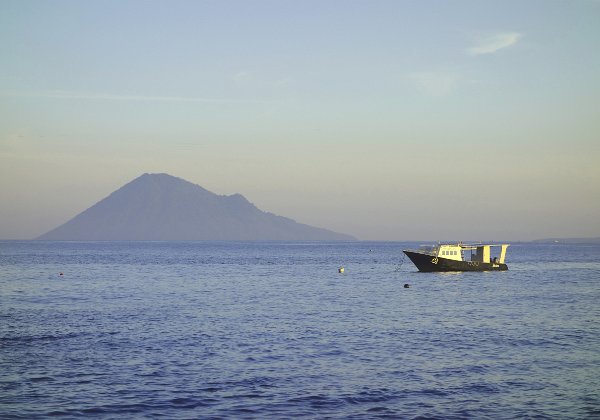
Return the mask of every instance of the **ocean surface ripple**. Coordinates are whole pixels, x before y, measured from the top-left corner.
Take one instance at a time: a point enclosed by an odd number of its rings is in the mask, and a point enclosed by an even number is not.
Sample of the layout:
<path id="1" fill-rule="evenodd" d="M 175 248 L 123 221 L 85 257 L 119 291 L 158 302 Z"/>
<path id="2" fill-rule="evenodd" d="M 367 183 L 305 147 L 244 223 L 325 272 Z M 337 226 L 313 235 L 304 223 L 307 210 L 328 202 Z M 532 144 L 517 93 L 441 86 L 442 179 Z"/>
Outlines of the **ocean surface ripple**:
<path id="1" fill-rule="evenodd" d="M 0 418 L 28 419 L 55 416 L 63 418 L 345 418 L 352 419 L 397 418 L 417 419 L 510 418 L 600 418 L 600 245 L 514 244 L 508 249 L 508 272 L 474 273 L 419 273 L 400 251 L 415 244 L 387 242 L 318 243 L 154 242 L 34 242 L 0 241 Z"/>

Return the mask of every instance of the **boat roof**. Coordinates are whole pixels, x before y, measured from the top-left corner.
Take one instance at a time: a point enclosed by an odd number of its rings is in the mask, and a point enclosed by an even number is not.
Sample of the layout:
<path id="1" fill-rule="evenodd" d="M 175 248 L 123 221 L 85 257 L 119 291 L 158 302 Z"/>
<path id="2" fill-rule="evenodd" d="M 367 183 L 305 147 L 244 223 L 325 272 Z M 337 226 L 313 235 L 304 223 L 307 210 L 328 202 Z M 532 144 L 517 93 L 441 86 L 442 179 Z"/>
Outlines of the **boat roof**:
<path id="1" fill-rule="evenodd" d="M 460 242 L 458 243 L 440 243 L 433 245 L 421 245 L 424 246 L 429 246 L 440 247 L 444 246 L 455 247 L 460 247 L 466 249 L 474 249 L 480 247 L 497 247 L 508 246 L 511 244 L 501 243 L 485 244 L 481 243 L 469 244 L 464 244 Z"/>

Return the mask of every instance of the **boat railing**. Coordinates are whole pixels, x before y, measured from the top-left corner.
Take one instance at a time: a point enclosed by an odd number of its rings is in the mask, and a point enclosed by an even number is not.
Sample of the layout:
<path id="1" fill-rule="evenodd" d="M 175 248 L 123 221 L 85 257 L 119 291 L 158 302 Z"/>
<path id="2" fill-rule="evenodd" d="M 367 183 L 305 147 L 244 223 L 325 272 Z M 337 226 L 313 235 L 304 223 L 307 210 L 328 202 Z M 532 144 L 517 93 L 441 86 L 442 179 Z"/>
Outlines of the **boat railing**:
<path id="1" fill-rule="evenodd" d="M 422 246 L 417 249 L 407 249 L 406 251 L 423 254 L 434 256 L 437 256 L 438 250 L 439 249 L 435 246 Z"/>

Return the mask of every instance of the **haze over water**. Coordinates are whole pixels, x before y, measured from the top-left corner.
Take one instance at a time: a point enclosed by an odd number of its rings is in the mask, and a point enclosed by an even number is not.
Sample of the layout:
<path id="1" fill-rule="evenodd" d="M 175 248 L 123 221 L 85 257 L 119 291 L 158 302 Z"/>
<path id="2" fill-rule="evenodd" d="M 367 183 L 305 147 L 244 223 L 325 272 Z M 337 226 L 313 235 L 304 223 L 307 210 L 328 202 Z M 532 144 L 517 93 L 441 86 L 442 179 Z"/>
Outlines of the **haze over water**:
<path id="1" fill-rule="evenodd" d="M 124 418 L 147 417 L 186 418 L 527 418 L 597 418 L 600 414 L 600 286 L 600 249 L 599 245 L 512 244 L 508 256 L 509 271 L 488 273 L 417 273 L 409 261 L 401 259 L 401 250 L 416 244 L 385 242 L 320 243 L 150 242 L 24 242 L 0 241 L 0 416 L 11 418 L 73 417 Z"/>

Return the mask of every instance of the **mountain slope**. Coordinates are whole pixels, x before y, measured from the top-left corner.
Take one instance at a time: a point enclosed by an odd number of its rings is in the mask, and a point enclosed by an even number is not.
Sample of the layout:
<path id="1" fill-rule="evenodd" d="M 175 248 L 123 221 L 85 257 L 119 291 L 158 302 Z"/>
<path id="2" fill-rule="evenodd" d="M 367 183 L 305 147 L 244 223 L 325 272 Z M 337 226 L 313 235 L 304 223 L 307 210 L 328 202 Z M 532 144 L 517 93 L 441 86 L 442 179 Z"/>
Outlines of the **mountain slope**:
<path id="1" fill-rule="evenodd" d="M 298 223 L 290 219 L 261 211 L 239 194 L 228 196 L 220 196 L 187 181 L 165 174 L 143 174 L 64 224 L 39 237 L 42 240 L 280 240 L 287 241 L 310 240 L 355 240 L 350 236 Z"/>

